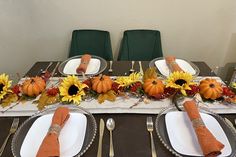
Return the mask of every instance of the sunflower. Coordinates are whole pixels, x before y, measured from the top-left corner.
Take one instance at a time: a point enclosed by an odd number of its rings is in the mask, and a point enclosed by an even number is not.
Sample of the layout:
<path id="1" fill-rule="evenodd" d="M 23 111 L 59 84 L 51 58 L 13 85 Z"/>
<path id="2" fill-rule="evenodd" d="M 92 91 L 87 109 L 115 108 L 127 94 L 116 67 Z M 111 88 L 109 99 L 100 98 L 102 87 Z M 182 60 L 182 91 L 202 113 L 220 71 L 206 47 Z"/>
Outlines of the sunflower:
<path id="1" fill-rule="evenodd" d="M 12 81 L 9 80 L 9 76 L 3 73 L 3 74 L 0 75 L 0 100 L 2 100 L 7 93 L 10 92 L 12 91 L 9 89 L 11 85 Z"/>
<path id="2" fill-rule="evenodd" d="M 169 87 L 174 88 L 180 90 L 183 95 L 187 97 L 186 90 L 191 90 L 190 85 L 194 85 L 196 83 L 192 82 L 193 78 L 193 76 L 191 74 L 180 71 L 182 72 L 179 72 L 178 71 L 176 72 L 171 73 L 169 77 L 167 78 L 166 83 L 167 83 L 166 87 Z"/>
<path id="3" fill-rule="evenodd" d="M 236 89 L 236 82 L 234 82 L 230 84 L 232 85 L 231 86 Z"/>
<path id="4" fill-rule="evenodd" d="M 139 73 L 133 73 L 128 76 L 125 76 L 119 77 L 114 81 L 119 84 L 121 85 L 119 86 L 126 87 L 127 87 L 133 84 L 133 83 L 140 82 L 141 80 L 142 75 Z"/>
<path id="5" fill-rule="evenodd" d="M 78 78 L 77 77 L 73 75 L 74 76 L 69 76 L 64 79 L 59 88 L 60 94 L 62 97 L 62 101 L 69 102 L 71 102 L 79 104 L 82 99 L 82 96 L 86 95 L 83 89 L 87 87 L 87 85 L 80 82 Z"/>

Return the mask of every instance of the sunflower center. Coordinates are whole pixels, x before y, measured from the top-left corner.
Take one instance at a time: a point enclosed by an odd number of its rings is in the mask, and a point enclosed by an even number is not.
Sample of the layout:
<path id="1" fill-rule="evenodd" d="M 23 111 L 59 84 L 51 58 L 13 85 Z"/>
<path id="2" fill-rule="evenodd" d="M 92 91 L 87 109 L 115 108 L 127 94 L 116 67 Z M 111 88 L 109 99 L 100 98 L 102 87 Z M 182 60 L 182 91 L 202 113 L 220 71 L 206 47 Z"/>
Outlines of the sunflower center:
<path id="1" fill-rule="evenodd" d="M 4 91 L 3 90 L 4 85 L 1 83 L 0 86 L 0 92 Z"/>
<path id="2" fill-rule="evenodd" d="M 183 84 L 188 83 L 186 81 L 182 79 L 179 79 L 175 81 L 175 84 L 182 86 Z"/>
<path id="3" fill-rule="evenodd" d="M 74 85 L 71 85 L 68 91 L 69 96 L 70 95 L 74 95 L 77 94 L 78 90 L 78 87 Z"/>

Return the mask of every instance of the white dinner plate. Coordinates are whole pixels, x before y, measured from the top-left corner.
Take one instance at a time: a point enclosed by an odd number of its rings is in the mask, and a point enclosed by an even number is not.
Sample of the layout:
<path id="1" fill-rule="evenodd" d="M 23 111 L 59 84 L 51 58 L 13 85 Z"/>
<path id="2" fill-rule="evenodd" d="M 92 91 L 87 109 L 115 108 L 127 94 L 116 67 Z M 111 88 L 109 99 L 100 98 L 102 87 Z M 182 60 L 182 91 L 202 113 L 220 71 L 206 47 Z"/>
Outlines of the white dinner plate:
<path id="1" fill-rule="evenodd" d="M 67 62 L 63 70 L 63 74 L 64 73 L 68 75 L 70 75 L 77 74 L 76 70 L 79 66 L 81 62 L 81 58 L 74 58 L 76 59 L 72 59 Z M 86 70 L 85 74 L 92 75 L 98 73 L 100 68 L 101 62 L 99 59 L 95 58 L 91 58 L 91 59 Z"/>
<path id="2" fill-rule="evenodd" d="M 59 137 L 60 149 L 60 157 L 70 157 L 74 156 L 79 153 L 83 145 L 84 140 L 86 132 L 87 123 L 87 119 L 85 115 L 80 113 L 70 113 L 70 117 L 61 130 Z M 20 150 L 20 155 L 23 157 L 35 157 L 40 146 L 43 140 L 46 135 L 51 124 L 51 119 L 52 121 L 53 114 L 48 114 L 40 117 L 35 121 L 29 130 L 24 140 Z"/>
<path id="3" fill-rule="evenodd" d="M 174 149 L 179 153 L 184 155 L 197 156 L 203 156 L 202 152 L 192 125 L 191 121 L 190 121 L 186 112 L 175 111 L 173 112 L 168 112 L 165 117 L 165 119 L 166 127 L 170 142 L 173 148 Z M 210 131 L 216 138 L 218 140 L 226 146 L 222 149 L 220 157 L 224 156 L 228 156 L 230 155 L 232 151 L 231 146 L 225 133 L 220 125 L 216 119 L 212 116 L 208 114 L 202 113 L 200 113 L 201 116 L 206 126 Z"/>
<path id="4" fill-rule="evenodd" d="M 167 65 L 165 60 L 163 59 L 159 59 L 161 60 L 156 60 L 155 62 L 155 66 L 157 67 L 161 74 L 167 77 L 168 77 L 171 72 L 170 71 L 168 66 Z M 176 59 L 176 63 L 181 67 L 182 70 L 183 68 L 183 71 L 187 72 L 193 75 L 197 74 L 196 73 L 195 69 L 186 61 L 181 59 Z"/>

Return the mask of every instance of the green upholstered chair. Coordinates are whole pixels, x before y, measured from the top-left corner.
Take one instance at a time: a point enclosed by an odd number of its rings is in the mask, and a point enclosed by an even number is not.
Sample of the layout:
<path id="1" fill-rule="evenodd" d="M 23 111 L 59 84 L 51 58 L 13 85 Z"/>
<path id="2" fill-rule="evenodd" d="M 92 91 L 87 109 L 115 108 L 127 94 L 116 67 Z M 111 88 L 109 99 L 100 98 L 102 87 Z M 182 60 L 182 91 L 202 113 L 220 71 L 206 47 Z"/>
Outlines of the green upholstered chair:
<path id="1" fill-rule="evenodd" d="M 103 58 L 106 60 L 113 60 L 112 48 L 111 47 L 110 35 L 108 31 L 94 30 L 74 30 L 72 34 L 72 38 L 71 45 L 70 49 L 69 56 L 70 57 L 78 55 L 82 55 L 86 53 L 90 53 L 89 54 L 98 56 Z"/>
<path id="2" fill-rule="evenodd" d="M 130 60 L 149 61 L 155 58 L 159 57 L 163 57 L 161 42 L 161 38 L 160 33 L 158 30 L 128 30 L 124 32 L 123 37 L 120 48 L 118 58 L 118 60 Z"/>

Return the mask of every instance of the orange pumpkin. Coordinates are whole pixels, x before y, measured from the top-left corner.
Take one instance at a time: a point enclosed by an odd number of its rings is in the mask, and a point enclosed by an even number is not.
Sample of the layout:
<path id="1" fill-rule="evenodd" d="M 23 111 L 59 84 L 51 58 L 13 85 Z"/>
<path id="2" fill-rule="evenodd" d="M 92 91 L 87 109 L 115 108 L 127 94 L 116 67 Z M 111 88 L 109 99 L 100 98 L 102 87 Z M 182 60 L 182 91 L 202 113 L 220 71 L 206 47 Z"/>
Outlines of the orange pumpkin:
<path id="1" fill-rule="evenodd" d="M 216 99 L 220 97 L 223 91 L 223 90 L 220 83 L 219 83 L 214 79 L 207 78 L 201 81 L 199 86 L 200 92 L 200 93 L 204 98 L 209 99 L 215 100 Z"/>
<path id="2" fill-rule="evenodd" d="M 146 79 L 144 82 L 144 83 L 143 87 L 145 92 L 150 96 L 157 96 L 155 95 L 160 94 L 164 92 L 164 85 L 162 81 L 156 78 L 149 78 L 151 79 Z"/>
<path id="3" fill-rule="evenodd" d="M 27 95 L 31 97 L 35 97 L 37 96 L 46 88 L 46 84 L 44 80 L 40 77 L 36 76 L 37 77 L 33 77 L 24 81 L 24 83 L 22 85 L 22 90 L 23 94 Z"/>
<path id="4" fill-rule="evenodd" d="M 112 88 L 112 84 L 113 82 L 109 76 L 103 75 L 99 75 L 101 76 L 94 77 L 92 80 L 92 89 L 98 93 L 106 93 L 108 91 Z"/>

